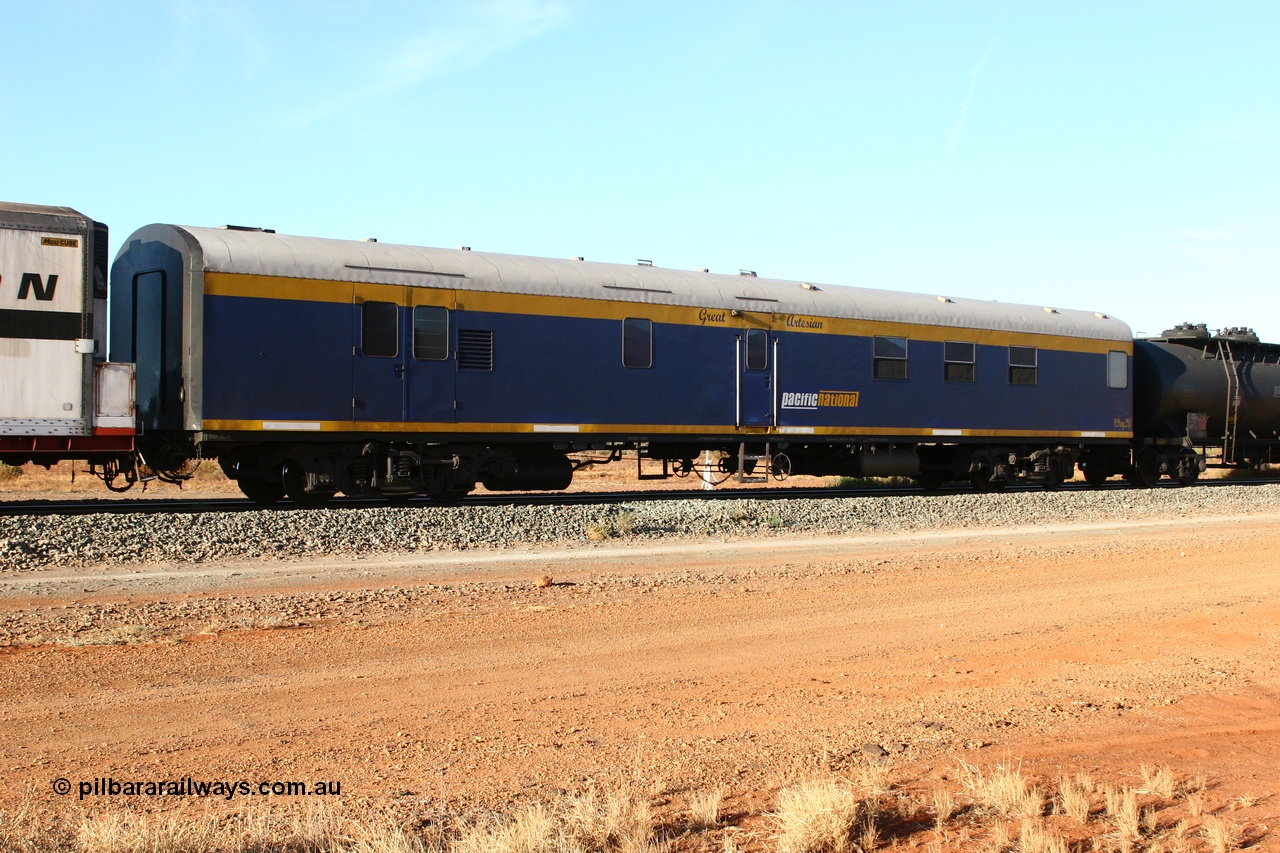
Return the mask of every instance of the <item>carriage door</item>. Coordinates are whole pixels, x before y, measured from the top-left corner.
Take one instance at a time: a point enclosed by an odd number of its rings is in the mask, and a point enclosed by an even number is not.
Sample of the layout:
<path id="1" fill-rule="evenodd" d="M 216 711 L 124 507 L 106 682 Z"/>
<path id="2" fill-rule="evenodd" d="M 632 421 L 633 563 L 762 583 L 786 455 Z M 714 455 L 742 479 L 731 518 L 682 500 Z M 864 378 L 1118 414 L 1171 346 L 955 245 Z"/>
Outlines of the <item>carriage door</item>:
<path id="1" fill-rule="evenodd" d="M 405 418 L 406 361 L 408 357 L 405 344 L 408 311 L 402 307 L 405 301 L 405 288 L 382 285 L 357 285 L 355 289 L 355 328 L 353 384 L 353 421 L 374 423 L 403 422 Z"/>
<path id="2" fill-rule="evenodd" d="M 413 304 L 408 313 L 405 368 L 406 419 L 416 424 L 452 423 L 455 419 L 454 399 L 456 382 L 456 365 L 453 353 L 454 327 L 454 291 L 413 288 L 410 293 Z"/>
<path id="3" fill-rule="evenodd" d="M 750 320 L 737 339 L 738 392 L 737 397 L 737 427 L 769 427 L 774 425 L 775 405 L 776 345 L 767 317 L 761 326 L 752 325 Z"/>

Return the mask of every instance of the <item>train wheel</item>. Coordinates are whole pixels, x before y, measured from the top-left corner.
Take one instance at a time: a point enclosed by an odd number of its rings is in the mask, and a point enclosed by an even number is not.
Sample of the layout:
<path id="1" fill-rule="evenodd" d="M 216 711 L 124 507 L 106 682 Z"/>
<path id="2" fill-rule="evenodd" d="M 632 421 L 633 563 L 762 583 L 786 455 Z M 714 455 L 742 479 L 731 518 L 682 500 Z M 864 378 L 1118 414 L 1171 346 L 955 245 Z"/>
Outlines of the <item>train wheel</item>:
<path id="1" fill-rule="evenodd" d="M 1093 488 L 1100 488 L 1106 481 L 1111 473 L 1099 462 L 1092 462 L 1084 461 L 1080 466 L 1084 474 L 1085 479 L 1088 485 Z"/>
<path id="2" fill-rule="evenodd" d="M 282 484 L 268 481 L 263 479 L 248 477 L 237 478 L 237 485 L 245 496 L 254 503 L 263 506 L 269 506 L 278 503 L 285 495 L 285 490 Z"/>
<path id="3" fill-rule="evenodd" d="M 281 477 L 284 491 L 293 501 L 301 506 L 318 508 L 326 505 L 334 495 L 334 492 L 314 491 L 307 491 L 307 474 L 300 464 L 292 462 L 286 462 L 283 467 Z"/>
<path id="4" fill-rule="evenodd" d="M 1198 481 L 1201 471 L 1201 460 L 1198 454 L 1191 448 L 1183 448 L 1179 453 L 1176 462 L 1176 468 L 1174 479 L 1182 486 L 1194 485 Z"/>
<path id="5" fill-rule="evenodd" d="M 470 493 L 471 488 L 450 488 L 431 493 L 429 496 L 432 503 L 442 506 L 456 506 L 460 504 L 463 497 Z"/>
<path id="6" fill-rule="evenodd" d="M 1157 485 L 1160 478 L 1159 461 L 1159 456 L 1154 450 L 1146 449 L 1139 454 L 1127 479 L 1135 486 L 1141 488 L 1151 488 Z"/>
<path id="7" fill-rule="evenodd" d="M 991 469 L 984 467 L 970 473 L 970 481 L 975 490 L 980 492 L 987 493 L 1003 491 L 1007 483 L 1001 480 L 992 480 Z"/>
<path id="8" fill-rule="evenodd" d="M 1045 461 L 1044 470 L 1038 473 L 1037 481 L 1042 488 L 1048 491 L 1057 491 L 1071 473 L 1071 464 L 1068 460 L 1055 456 L 1051 456 Z"/>

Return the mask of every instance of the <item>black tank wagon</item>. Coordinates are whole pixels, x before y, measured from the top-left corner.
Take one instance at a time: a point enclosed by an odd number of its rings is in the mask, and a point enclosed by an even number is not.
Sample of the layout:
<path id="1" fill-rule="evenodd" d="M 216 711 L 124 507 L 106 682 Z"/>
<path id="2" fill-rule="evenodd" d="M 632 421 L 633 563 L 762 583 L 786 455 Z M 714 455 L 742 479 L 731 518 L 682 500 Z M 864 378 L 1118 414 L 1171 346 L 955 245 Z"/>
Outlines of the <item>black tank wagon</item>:
<path id="1" fill-rule="evenodd" d="M 1158 338 L 1135 340 L 1135 434 L 1134 477 L 1141 485 L 1149 485 L 1164 472 L 1183 482 L 1194 479 L 1196 463 L 1225 467 L 1249 467 L 1280 461 L 1280 345 L 1261 342 L 1250 328 L 1233 328 L 1212 334 L 1204 324 L 1185 323 L 1162 333 Z"/>

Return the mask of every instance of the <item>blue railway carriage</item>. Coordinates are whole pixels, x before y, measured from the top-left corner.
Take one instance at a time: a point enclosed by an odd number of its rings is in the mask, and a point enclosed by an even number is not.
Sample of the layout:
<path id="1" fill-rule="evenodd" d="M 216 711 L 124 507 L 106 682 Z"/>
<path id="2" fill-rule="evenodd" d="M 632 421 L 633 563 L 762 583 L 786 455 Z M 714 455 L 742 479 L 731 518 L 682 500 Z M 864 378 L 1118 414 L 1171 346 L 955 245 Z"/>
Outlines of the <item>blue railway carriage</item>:
<path id="1" fill-rule="evenodd" d="M 562 489 L 572 480 L 575 451 L 615 460 L 632 448 L 670 473 L 687 473 L 706 450 L 718 456 L 722 471 L 913 477 L 928 487 L 959 479 L 988 490 L 1021 480 L 1055 486 L 1080 464 L 1092 481 L 1127 469 L 1132 431 L 1132 336 L 1127 325 L 1105 314 L 731 275 L 395 245 L 286 236 L 259 229 L 151 225 L 127 238 L 112 269 L 111 357 L 136 364 L 139 441 L 148 459 L 176 467 L 193 456 L 216 457 L 248 496 L 265 504 L 284 497 L 316 505 L 336 493 L 454 499 L 482 483 L 491 490 Z"/>

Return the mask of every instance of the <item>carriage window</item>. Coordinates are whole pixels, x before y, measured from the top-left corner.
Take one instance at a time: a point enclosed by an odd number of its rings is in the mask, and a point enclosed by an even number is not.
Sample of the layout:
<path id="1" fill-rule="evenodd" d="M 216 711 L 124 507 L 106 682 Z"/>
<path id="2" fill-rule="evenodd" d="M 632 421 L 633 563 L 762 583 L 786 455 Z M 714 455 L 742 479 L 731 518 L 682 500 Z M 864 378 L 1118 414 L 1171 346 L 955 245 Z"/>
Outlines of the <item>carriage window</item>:
<path id="1" fill-rule="evenodd" d="M 1118 389 L 1128 388 L 1128 362 L 1127 353 L 1120 351 L 1110 351 L 1108 355 L 1107 372 L 1107 384 L 1109 388 Z"/>
<path id="2" fill-rule="evenodd" d="M 747 360 L 747 370 L 765 370 L 768 366 L 768 331 L 757 329 L 747 329 L 746 334 Z"/>
<path id="3" fill-rule="evenodd" d="M 395 357 L 398 352 L 398 306 L 394 303 L 369 301 L 362 304 L 361 313 L 361 350 L 365 357 Z"/>
<path id="4" fill-rule="evenodd" d="M 968 342 L 945 341 L 944 346 L 944 379 L 948 382 L 975 382 L 975 344 Z"/>
<path id="5" fill-rule="evenodd" d="M 449 357 L 449 332 L 448 309 L 443 307 L 421 305 L 413 309 L 413 355 L 415 359 L 424 360 L 443 361 Z"/>
<path id="6" fill-rule="evenodd" d="M 907 338 L 893 337 L 874 337 L 873 363 L 873 374 L 876 379 L 908 379 L 907 365 L 908 343 Z"/>
<path id="7" fill-rule="evenodd" d="M 1032 385 L 1037 385 L 1038 351 L 1036 347 L 1009 346 L 1009 384 Z"/>
<path id="8" fill-rule="evenodd" d="M 628 368 L 648 368 L 652 366 L 652 321 L 640 318 L 624 318 L 622 329 L 622 357 L 624 366 Z"/>

